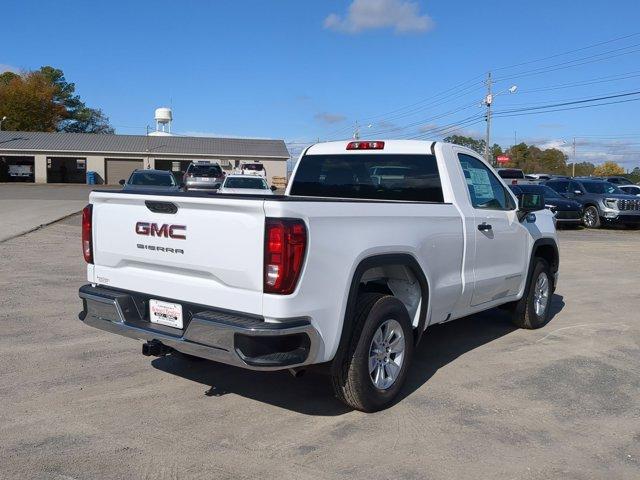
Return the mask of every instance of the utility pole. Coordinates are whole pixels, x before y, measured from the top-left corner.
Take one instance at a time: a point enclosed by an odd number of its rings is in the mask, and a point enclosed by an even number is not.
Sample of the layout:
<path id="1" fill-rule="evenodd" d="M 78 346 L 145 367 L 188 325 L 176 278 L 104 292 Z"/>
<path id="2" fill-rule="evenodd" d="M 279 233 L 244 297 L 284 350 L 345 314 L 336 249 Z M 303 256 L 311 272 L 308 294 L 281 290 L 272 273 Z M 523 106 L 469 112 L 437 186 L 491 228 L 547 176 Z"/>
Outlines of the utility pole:
<path id="1" fill-rule="evenodd" d="M 576 155 L 576 137 L 573 137 L 573 156 L 572 173 L 572 177 L 575 177 L 575 173 Z"/>
<path id="2" fill-rule="evenodd" d="M 487 89 L 487 94 L 484 102 L 487 108 L 486 117 L 486 134 L 485 157 L 486 161 L 493 165 L 490 152 L 490 140 L 491 118 L 491 106 L 493 98 L 492 91 L 492 81 L 491 72 L 488 72 L 487 77 L 486 83 Z"/>
<path id="3" fill-rule="evenodd" d="M 353 139 L 357 140 L 360 138 L 359 125 L 357 120 L 355 123 L 355 124 L 353 136 Z"/>

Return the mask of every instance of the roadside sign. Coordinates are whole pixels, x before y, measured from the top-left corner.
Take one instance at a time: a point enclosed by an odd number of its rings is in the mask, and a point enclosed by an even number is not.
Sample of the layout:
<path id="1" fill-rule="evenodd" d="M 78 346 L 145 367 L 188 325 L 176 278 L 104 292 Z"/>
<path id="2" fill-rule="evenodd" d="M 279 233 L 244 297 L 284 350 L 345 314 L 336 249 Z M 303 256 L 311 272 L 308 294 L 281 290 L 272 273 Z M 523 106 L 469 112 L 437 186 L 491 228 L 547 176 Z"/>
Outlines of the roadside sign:
<path id="1" fill-rule="evenodd" d="M 505 155 L 501 155 L 496 157 L 497 162 L 501 164 L 509 163 L 510 161 L 510 157 Z"/>

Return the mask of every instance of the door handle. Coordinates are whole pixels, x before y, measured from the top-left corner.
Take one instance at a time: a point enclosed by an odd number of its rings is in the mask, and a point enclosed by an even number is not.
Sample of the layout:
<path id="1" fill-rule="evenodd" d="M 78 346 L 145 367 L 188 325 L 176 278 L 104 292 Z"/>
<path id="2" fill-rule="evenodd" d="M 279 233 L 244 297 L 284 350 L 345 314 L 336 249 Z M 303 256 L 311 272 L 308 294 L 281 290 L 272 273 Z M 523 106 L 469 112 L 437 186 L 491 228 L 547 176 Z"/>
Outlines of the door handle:
<path id="1" fill-rule="evenodd" d="M 479 231 L 487 231 L 492 230 L 492 225 L 485 223 L 487 222 L 482 222 L 484 223 L 478 225 L 477 227 Z"/>

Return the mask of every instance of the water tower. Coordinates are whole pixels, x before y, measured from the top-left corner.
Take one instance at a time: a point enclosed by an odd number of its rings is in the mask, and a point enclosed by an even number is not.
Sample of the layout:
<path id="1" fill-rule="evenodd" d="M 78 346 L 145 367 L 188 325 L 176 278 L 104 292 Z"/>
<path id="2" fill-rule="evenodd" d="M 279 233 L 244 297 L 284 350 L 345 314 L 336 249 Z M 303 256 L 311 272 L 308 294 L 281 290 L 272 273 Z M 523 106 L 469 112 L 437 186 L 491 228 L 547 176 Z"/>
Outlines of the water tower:
<path id="1" fill-rule="evenodd" d="M 164 135 L 171 135 L 172 110 L 166 107 L 162 107 L 155 110 L 156 131 L 150 134 L 151 135 L 161 136 Z"/>

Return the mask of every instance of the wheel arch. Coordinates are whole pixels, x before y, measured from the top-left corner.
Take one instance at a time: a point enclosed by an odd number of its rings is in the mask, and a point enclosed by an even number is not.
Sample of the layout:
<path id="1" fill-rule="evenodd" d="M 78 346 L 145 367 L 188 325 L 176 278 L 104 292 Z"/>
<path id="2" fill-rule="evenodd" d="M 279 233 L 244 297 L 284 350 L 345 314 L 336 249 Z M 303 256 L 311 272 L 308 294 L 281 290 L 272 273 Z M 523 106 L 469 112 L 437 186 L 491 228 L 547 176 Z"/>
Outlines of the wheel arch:
<path id="1" fill-rule="evenodd" d="M 367 257 L 361 260 L 355 269 L 351 279 L 347 301 L 342 326 L 341 335 L 336 353 L 336 357 L 347 348 L 353 329 L 353 325 L 352 321 L 355 311 L 357 299 L 360 292 L 359 288 L 364 275 L 368 271 L 374 268 L 380 267 L 401 266 L 408 268 L 418 281 L 420 288 L 422 301 L 420 307 L 415 337 L 415 345 L 419 342 L 425 327 L 429 305 L 429 294 L 430 290 L 427 278 L 422 268 L 414 256 L 407 253 L 396 253 L 392 254 L 379 254 Z"/>
<path id="2" fill-rule="evenodd" d="M 525 293 L 529 286 L 533 269 L 533 263 L 535 258 L 542 258 L 548 262 L 554 275 L 556 274 L 559 268 L 559 252 L 557 244 L 553 238 L 542 238 L 535 241 L 532 248 L 531 253 L 527 277 L 527 284 L 525 289 Z"/>
<path id="3" fill-rule="evenodd" d="M 589 207 L 595 207 L 598 212 L 599 216 L 600 214 L 600 207 L 598 203 L 592 200 L 591 200 L 583 202 L 582 204 L 583 210 Z"/>

